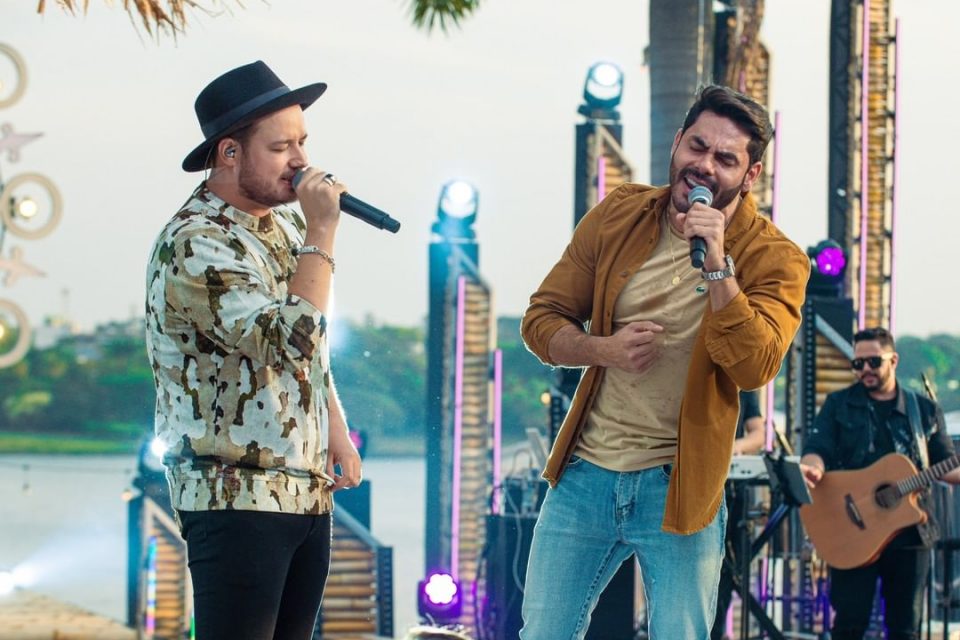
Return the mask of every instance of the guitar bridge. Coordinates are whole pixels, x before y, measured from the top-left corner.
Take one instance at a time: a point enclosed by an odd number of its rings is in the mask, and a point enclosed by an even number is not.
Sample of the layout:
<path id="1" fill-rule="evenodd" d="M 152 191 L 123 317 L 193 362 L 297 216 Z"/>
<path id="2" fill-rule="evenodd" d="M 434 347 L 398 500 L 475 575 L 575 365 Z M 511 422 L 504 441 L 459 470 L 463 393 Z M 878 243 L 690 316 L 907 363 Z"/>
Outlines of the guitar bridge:
<path id="1" fill-rule="evenodd" d="M 864 530 L 866 528 L 859 510 L 850 494 L 846 494 L 844 498 L 846 514 L 850 519 L 859 529 Z"/>

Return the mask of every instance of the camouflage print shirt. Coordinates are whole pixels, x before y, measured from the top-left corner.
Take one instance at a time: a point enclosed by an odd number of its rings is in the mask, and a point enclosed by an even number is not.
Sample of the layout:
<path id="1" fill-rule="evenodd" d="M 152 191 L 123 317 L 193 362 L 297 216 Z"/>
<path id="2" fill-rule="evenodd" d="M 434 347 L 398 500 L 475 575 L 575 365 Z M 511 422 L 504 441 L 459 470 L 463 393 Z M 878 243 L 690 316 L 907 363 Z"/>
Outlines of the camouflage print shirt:
<path id="1" fill-rule="evenodd" d="M 331 479 L 326 473 L 330 372 L 325 317 L 313 304 L 286 291 L 297 264 L 291 249 L 304 243 L 305 224 L 289 207 L 274 208 L 269 216 L 255 217 L 232 207 L 201 185 L 161 232 L 153 247 L 147 273 L 147 343 L 157 391 L 155 432 L 169 448 L 164 458 L 174 508 L 187 511 L 234 509 L 303 514 L 326 513 L 332 511 Z"/>

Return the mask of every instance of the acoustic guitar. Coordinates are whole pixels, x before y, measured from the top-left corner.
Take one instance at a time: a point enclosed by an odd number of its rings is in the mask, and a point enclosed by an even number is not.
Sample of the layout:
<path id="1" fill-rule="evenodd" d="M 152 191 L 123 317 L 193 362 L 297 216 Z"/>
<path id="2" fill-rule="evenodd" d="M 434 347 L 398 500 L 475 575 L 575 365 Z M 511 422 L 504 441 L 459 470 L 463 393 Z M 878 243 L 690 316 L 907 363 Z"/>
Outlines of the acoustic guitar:
<path id="1" fill-rule="evenodd" d="M 932 482 L 960 465 L 960 455 L 955 455 L 919 473 L 908 457 L 893 452 L 861 470 L 827 472 L 811 491 L 812 503 L 800 507 L 800 517 L 805 529 L 819 556 L 831 567 L 846 569 L 867 565 L 876 560 L 887 544 L 903 529 L 927 521 L 927 513 L 918 506 L 918 492 L 931 486 Z"/>

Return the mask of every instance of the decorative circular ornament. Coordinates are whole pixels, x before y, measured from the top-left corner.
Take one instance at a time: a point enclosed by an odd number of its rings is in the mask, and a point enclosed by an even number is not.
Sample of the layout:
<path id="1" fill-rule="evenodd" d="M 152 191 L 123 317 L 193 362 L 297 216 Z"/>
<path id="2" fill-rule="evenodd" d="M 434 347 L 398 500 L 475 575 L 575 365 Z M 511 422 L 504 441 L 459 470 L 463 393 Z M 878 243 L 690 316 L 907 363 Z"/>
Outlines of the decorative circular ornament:
<path id="1" fill-rule="evenodd" d="M 48 177 L 38 173 L 24 173 L 11 178 L 0 193 L 0 219 L 13 235 L 26 239 L 38 239 L 46 236 L 58 225 L 62 214 L 63 202 L 61 194 L 55 185 Z M 14 191 L 19 187 L 30 182 L 38 184 L 46 191 L 50 201 L 50 212 L 47 221 L 35 228 L 27 227 L 14 216 L 10 203 L 14 201 Z"/>
<path id="2" fill-rule="evenodd" d="M 8 313 L 13 316 L 16 322 L 16 327 L 19 331 L 17 339 L 12 348 L 6 352 L 0 353 L 0 369 L 14 365 L 24 357 L 29 349 L 32 335 L 27 316 L 21 308 L 8 300 L 0 299 L 0 315 L 4 312 Z"/>
<path id="3" fill-rule="evenodd" d="M 8 58 L 13 64 L 17 73 L 17 77 L 12 90 L 7 96 L 0 94 L 0 108 L 4 108 L 15 104 L 22 96 L 25 91 L 27 83 L 27 74 L 25 62 L 18 52 L 10 46 L 0 43 L 0 53 Z M 0 79 L 0 90 L 4 89 L 4 84 L 3 79 Z"/>

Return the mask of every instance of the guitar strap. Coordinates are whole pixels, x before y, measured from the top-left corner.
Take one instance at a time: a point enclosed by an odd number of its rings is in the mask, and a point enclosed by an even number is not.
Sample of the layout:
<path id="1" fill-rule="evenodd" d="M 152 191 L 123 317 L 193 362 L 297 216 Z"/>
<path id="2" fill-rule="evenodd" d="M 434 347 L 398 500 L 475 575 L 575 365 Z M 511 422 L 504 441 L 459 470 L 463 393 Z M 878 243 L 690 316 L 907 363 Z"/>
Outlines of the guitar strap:
<path id="1" fill-rule="evenodd" d="M 929 459 L 926 440 L 921 419 L 918 400 L 916 394 L 909 390 L 904 390 L 905 396 L 908 422 L 910 423 L 921 465 L 921 471 L 929 468 Z M 920 492 L 918 496 L 918 506 L 928 514 L 927 520 L 917 525 L 917 531 L 924 547 L 931 547 L 940 537 L 940 530 L 938 522 L 933 516 L 930 500 L 932 492 L 928 489 Z"/>
<path id="2" fill-rule="evenodd" d="M 917 450 L 921 464 L 921 470 L 926 470 L 929 466 L 928 454 L 926 440 L 920 415 L 919 404 L 915 393 L 909 390 L 904 390 L 907 408 L 907 415 L 914 437 Z"/>

